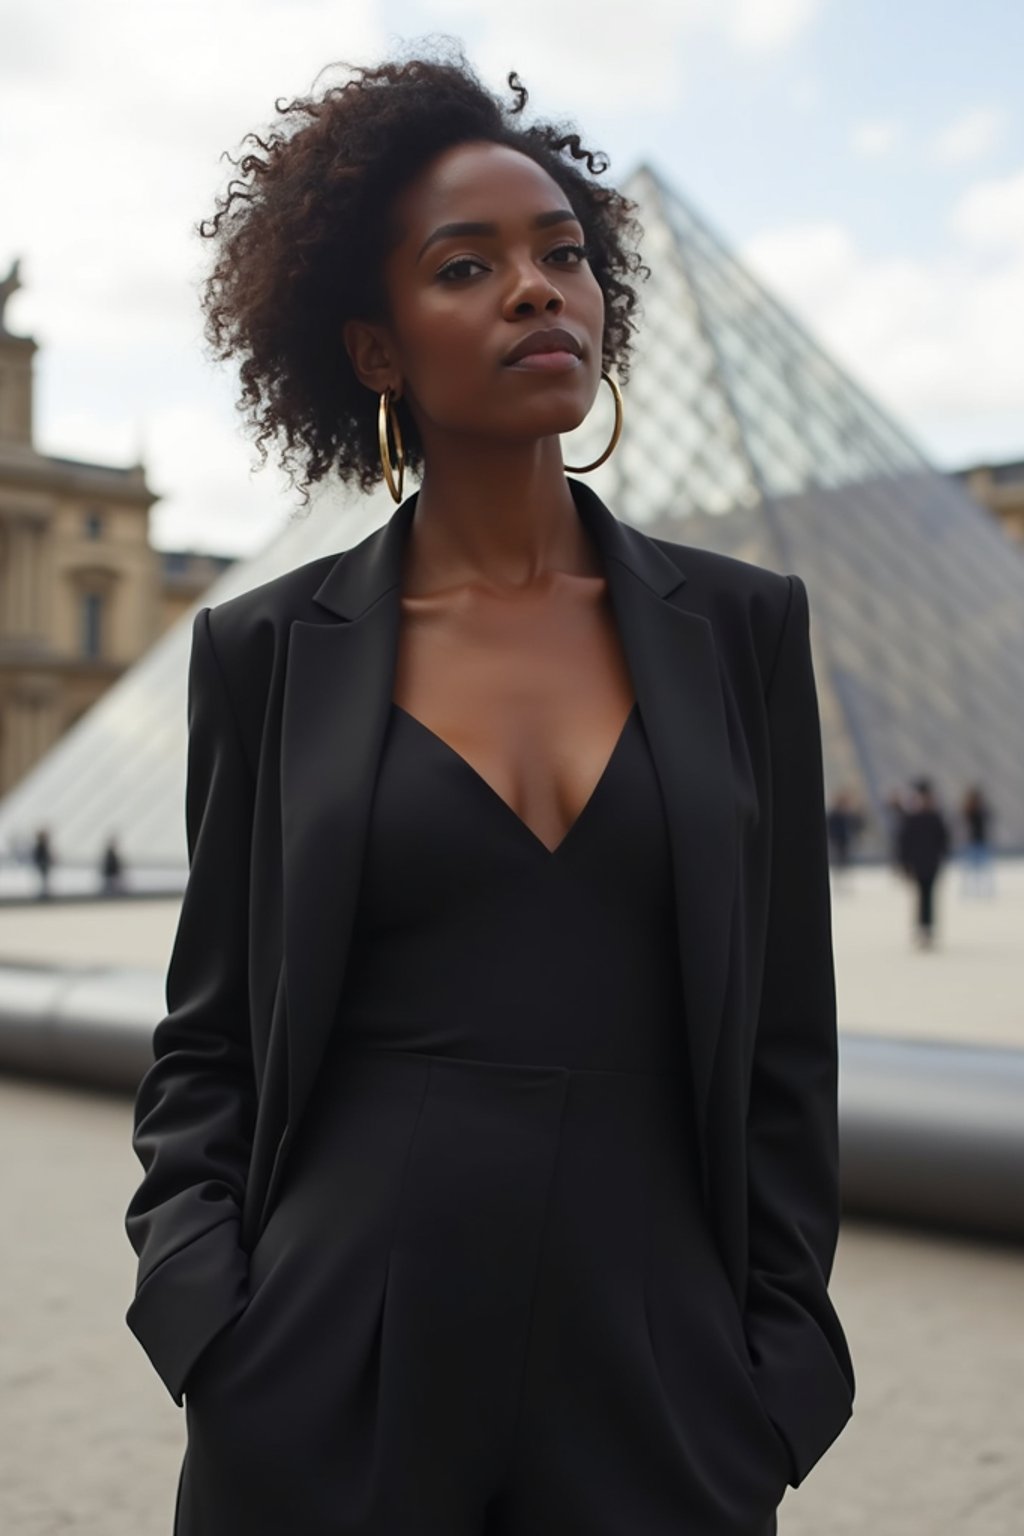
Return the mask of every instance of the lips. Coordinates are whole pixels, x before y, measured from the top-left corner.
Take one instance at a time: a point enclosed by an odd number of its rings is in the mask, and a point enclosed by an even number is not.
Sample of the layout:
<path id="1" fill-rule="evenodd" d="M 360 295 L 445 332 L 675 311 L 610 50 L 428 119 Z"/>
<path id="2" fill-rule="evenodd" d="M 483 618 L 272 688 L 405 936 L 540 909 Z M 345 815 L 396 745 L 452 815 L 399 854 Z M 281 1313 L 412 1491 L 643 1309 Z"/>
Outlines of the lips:
<path id="1" fill-rule="evenodd" d="M 529 356 L 547 353 L 569 353 L 579 359 L 582 355 L 581 344 L 573 334 L 563 328 L 545 328 L 533 332 L 522 339 L 506 356 L 503 361 L 505 366 L 510 366 Z"/>

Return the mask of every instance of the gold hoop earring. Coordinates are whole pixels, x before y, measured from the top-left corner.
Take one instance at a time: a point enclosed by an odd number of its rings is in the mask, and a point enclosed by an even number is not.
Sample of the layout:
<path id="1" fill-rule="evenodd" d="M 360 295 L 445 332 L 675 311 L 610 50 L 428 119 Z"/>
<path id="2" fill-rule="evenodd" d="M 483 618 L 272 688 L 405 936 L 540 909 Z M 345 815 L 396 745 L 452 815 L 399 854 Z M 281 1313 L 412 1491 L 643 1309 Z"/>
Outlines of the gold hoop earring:
<path id="1" fill-rule="evenodd" d="M 601 378 L 609 384 L 613 395 L 615 410 L 615 421 L 611 440 L 601 456 L 586 466 L 577 467 L 565 465 L 564 469 L 569 473 L 581 473 L 588 472 L 598 467 L 608 459 L 618 443 L 621 434 L 623 422 L 623 405 L 622 396 L 618 385 L 612 376 L 602 370 Z"/>
<path id="2" fill-rule="evenodd" d="M 385 480 L 393 499 L 397 503 L 402 500 L 404 480 L 404 450 L 398 418 L 392 404 L 393 396 L 390 386 L 380 393 L 378 415 L 378 435 L 380 459 Z M 398 468 L 397 484 L 388 439 L 389 424 L 394 439 Z"/>

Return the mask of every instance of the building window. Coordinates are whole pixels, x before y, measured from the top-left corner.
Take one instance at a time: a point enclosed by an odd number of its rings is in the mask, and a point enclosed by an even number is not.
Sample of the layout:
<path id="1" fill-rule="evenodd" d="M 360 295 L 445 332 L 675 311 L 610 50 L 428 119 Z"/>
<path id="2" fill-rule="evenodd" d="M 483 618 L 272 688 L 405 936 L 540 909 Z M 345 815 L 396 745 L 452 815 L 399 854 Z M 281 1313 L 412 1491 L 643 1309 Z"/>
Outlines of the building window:
<path id="1" fill-rule="evenodd" d="M 102 627 L 103 597 L 97 593 L 84 593 L 81 600 L 82 640 L 82 651 L 85 656 L 97 658 L 102 655 Z"/>
<path id="2" fill-rule="evenodd" d="M 103 534 L 103 515 L 97 508 L 91 508 L 85 513 L 84 528 L 85 537 L 89 539 L 100 539 Z"/>

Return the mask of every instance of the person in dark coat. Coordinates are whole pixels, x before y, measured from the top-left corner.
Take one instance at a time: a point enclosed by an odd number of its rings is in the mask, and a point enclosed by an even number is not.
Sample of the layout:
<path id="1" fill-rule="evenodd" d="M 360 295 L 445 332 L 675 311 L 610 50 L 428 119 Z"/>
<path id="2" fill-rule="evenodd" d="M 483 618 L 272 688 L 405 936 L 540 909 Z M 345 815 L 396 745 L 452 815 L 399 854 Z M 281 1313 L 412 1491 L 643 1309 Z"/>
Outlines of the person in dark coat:
<path id="1" fill-rule="evenodd" d="M 608 457 L 566 466 L 561 443 L 610 387 L 618 424 L 635 271 L 631 205 L 598 178 L 605 167 L 564 126 L 522 121 L 523 87 L 503 104 L 459 61 L 392 60 L 289 110 L 228 196 L 210 302 L 229 354 L 252 347 L 248 387 L 309 456 L 306 468 L 370 490 L 384 478 L 398 509 L 359 541 L 195 613 L 188 686 L 187 881 L 150 1065 L 136 1096 L 133 1144 L 144 1173 L 124 1220 L 140 1264 L 127 1320 L 187 1421 L 174 1536 L 775 1536 L 777 1505 L 834 1442 L 853 1411 L 854 1367 L 828 1288 L 839 1223 L 836 1008 L 820 726 L 803 579 L 647 534 L 620 520 L 579 477 Z M 420 489 L 403 501 L 403 465 L 421 472 Z"/>
<path id="2" fill-rule="evenodd" d="M 949 853 L 951 839 L 948 823 L 939 807 L 931 780 L 923 777 L 914 782 L 915 797 L 904 814 L 900 835 L 900 859 L 903 870 L 917 885 L 916 934 L 921 948 L 934 948 L 934 890 L 937 877 Z"/>
<path id="3" fill-rule="evenodd" d="M 44 827 L 37 830 L 31 852 L 31 858 L 37 869 L 40 879 L 39 895 L 42 900 L 50 896 L 50 875 L 54 859 L 49 830 Z"/>
<path id="4" fill-rule="evenodd" d="M 851 791 L 844 789 L 837 793 L 828 812 L 827 819 L 830 859 L 836 881 L 837 890 L 843 888 L 849 866 L 854 843 L 863 826 L 863 819 Z"/>
<path id="5" fill-rule="evenodd" d="M 112 836 L 105 845 L 101 858 L 100 870 L 103 894 L 110 895 L 119 893 L 123 887 L 124 865 L 117 843 L 117 838 Z"/>

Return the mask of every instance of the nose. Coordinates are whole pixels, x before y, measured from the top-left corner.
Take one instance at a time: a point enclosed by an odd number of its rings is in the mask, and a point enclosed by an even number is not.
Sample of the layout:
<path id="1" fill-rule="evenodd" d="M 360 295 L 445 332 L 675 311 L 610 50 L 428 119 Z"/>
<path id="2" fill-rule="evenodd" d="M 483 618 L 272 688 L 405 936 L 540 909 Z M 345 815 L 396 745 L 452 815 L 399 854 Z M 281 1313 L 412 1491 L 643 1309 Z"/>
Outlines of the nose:
<path id="1" fill-rule="evenodd" d="M 505 297 L 504 310 L 506 318 L 512 319 L 525 317 L 542 312 L 557 314 L 564 308 L 564 299 L 559 289 L 552 281 L 548 273 L 531 260 L 518 265 Z"/>

